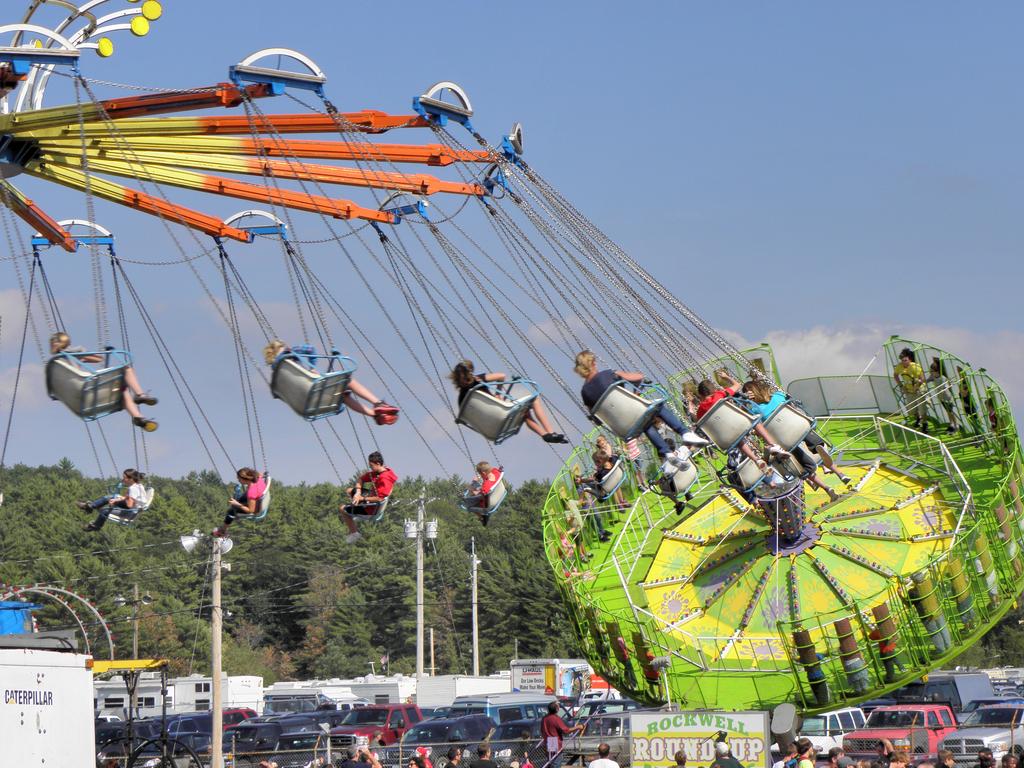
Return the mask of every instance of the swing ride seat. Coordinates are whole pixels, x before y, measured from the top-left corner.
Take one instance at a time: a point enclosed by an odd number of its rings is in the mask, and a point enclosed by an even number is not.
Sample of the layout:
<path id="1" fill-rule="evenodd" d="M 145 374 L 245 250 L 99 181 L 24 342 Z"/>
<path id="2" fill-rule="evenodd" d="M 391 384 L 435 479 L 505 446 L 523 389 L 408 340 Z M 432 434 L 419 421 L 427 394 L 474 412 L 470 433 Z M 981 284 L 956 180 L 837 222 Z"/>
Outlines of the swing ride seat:
<path id="1" fill-rule="evenodd" d="M 738 481 L 738 487 L 745 493 L 750 493 L 769 478 L 769 474 L 764 472 L 750 458 L 746 457 L 737 465 L 735 472 L 735 477 Z"/>
<path id="2" fill-rule="evenodd" d="M 505 480 L 505 474 L 502 469 L 495 483 L 487 493 L 481 494 L 467 490 L 460 502 L 460 507 L 467 512 L 478 513 L 488 516 L 496 512 L 505 499 L 508 493 L 508 486 Z"/>
<path id="3" fill-rule="evenodd" d="M 727 452 L 736 447 L 761 421 L 761 416 L 750 413 L 734 400 L 727 397 L 719 400 L 696 422 L 695 427 L 703 432 L 720 450 Z"/>
<path id="4" fill-rule="evenodd" d="M 129 508 L 112 507 L 107 519 L 110 522 L 122 525 L 129 525 L 133 523 L 140 514 L 148 510 L 155 496 L 155 489 L 151 487 L 145 487 L 145 496 L 135 507 Z"/>
<path id="5" fill-rule="evenodd" d="M 699 477 L 699 471 L 694 462 L 689 461 L 684 468 L 673 467 L 675 471 L 670 474 L 664 472 L 657 482 L 658 487 L 662 490 L 665 495 L 678 496 L 685 495 L 696 482 Z"/>
<path id="6" fill-rule="evenodd" d="M 787 400 L 784 404 L 775 410 L 770 417 L 763 422 L 766 429 L 784 450 L 789 451 L 804 441 L 816 424 L 816 420 L 807 414 L 791 400 Z"/>
<path id="7" fill-rule="evenodd" d="M 274 397 L 282 400 L 298 414 L 309 422 L 338 414 L 344 410 L 343 398 L 349 387 L 356 365 L 352 359 L 336 353 L 328 355 L 286 354 L 274 362 L 271 383 L 271 390 Z M 308 361 L 314 367 L 319 360 L 327 360 L 327 370 L 323 372 L 302 364 L 299 359 Z"/>
<path id="8" fill-rule="evenodd" d="M 630 440 L 645 432 L 650 426 L 657 412 L 668 401 L 668 393 L 659 385 L 645 385 L 642 390 L 632 383 L 620 380 L 608 387 L 590 410 L 591 419 L 604 426 L 623 440 Z"/>
<path id="9" fill-rule="evenodd" d="M 353 513 L 349 513 L 352 518 L 357 521 L 363 521 L 371 523 L 379 523 L 383 518 L 388 507 L 389 497 L 386 497 L 379 502 L 367 504 L 351 505 L 347 505 L 346 509 L 359 509 L 364 511 Z"/>
<path id="10" fill-rule="evenodd" d="M 122 410 L 124 406 L 125 371 L 131 363 L 130 353 L 123 350 L 110 349 L 99 352 L 60 352 L 47 362 L 46 373 L 47 392 L 50 398 L 61 402 L 80 418 L 86 421 L 92 421 Z M 103 363 L 86 363 L 82 357 L 103 356 Z"/>
<path id="11" fill-rule="evenodd" d="M 613 496 L 626 479 L 628 475 L 625 461 L 622 456 L 616 456 L 613 465 L 598 482 L 588 482 L 583 485 L 583 489 L 594 495 L 598 502 L 605 501 Z"/>
<path id="12" fill-rule="evenodd" d="M 518 433 L 541 391 L 534 381 L 516 377 L 507 382 L 481 382 L 472 387 L 463 399 L 455 422 L 470 428 L 497 445 Z"/>
<path id="13" fill-rule="evenodd" d="M 244 520 L 254 522 L 262 521 L 267 515 L 271 501 L 271 495 L 270 491 L 272 482 L 272 478 L 268 473 L 264 473 L 264 478 L 266 482 L 266 486 L 264 492 L 257 501 L 255 511 L 252 515 L 246 514 L 241 514 L 237 516 L 236 520 L 240 521 Z M 234 495 L 237 496 L 240 491 L 240 487 L 236 485 L 236 491 Z"/>

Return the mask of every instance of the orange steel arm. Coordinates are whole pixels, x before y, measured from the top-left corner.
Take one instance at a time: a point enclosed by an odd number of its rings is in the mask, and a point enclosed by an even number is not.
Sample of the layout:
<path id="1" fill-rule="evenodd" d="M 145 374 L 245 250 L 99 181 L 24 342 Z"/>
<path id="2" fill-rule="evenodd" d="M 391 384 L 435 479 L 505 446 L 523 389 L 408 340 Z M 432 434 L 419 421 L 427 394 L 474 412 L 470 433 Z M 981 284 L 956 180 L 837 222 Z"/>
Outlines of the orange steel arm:
<path id="1" fill-rule="evenodd" d="M 290 138 L 284 141 L 246 137 L 167 135 L 154 131 L 153 135 L 126 135 L 121 137 L 95 136 L 87 140 L 88 147 L 104 151 L 139 152 L 182 152 L 214 154 L 347 160 L 360 160 L 372 162 L 414 163 L 432 166 L 447 166 L 456 162 L 479 163 L 494 163 L 493 155 L 483 150 L 457 150 L 438 144 L 415 145 L 395 144 L 372 144 L 359 141 L 324 141 Z M 65 153 L 81 153 L 82 145 L 79 137 L 55 139 L 44 138 L 40 141 L 45 151 L 57 151 Z"/>
<path id="2" fill-rule="evenodd" d="M 348 219 L 355 218 L 391 224 L 396 220 L 394 216 L 376 209 L 365 208 L 347 200 L 339 199 L 241 182 L 233 179 L 203 174 L 162 166 L 145 166 L 140 170 L 136 164 L 93 158 L 89 162 L 91 172 L 107 173 L 128 178 L 139 178 L 157 184 L 164 184 L 257 202 L 274 204 L 293 209 L 322 214 L 337 218 Z M 33 162 L 29 167 L 30 172 L 43 167 L 54 173 L 79 166 L 82 159 L 68 156 L 54 156 L 48 163 Z"/>
<path id="3" fill-rule="evenodd" d="M 95 196 L 198 230 L 208 235 L 248 242 L 251 238 L 246 231 L 225 225 L 220 219 L 159 199 L 147 194 L 101 178 L 90 176 L 87 184 L 85 174 L 73 169 L 50 166 L 42 167 L 37 165 L 25 171 L 31 175 L 81 191 L 88 187 Z"/>
<path id="4" fill-rule="evenodd" d="M 59 245 L 69 252 L 75 252 L 76 246 L 73 237 L 56 221 L 7 181 L 3 179 L 0 183 L 0 198 L 6 206 L 48 240 L 55 245 Z"/>
<path id="5" fill-rule="evenodd" d="M 152 118 L 120 119 L 129 115 L 121 113 L 117 123 L 118 133 L 125 135 L 243 135 L 277 133 L 321 133 L 336 134 L 342 129 L 331 116 L 317 113 L 297 114 L 269 114 L 250 118 L 245 115 L 211 116 L 198 116 L 168 119 Z M 380 133 L 394 128 L 415 127 L 428 127 L 429 123 L 418 115 L 393 116 L 379 111 L 369 110 L 341 115 L 355 132 Z M 64 119 L 22 129 L 31 131 L 35 128 L 61 128 L 58 132 L 32 133 L 37 138 L 64 136 L 75 137 L 81 135 L 77 113 L 65 112 Z M 106 125 L 99 124 L 93 119 L 87 119 L 84 131 L 86 136 L 109 137 L 111 132 Z M 5 125 L 0 117 L 0 130 Z"/>

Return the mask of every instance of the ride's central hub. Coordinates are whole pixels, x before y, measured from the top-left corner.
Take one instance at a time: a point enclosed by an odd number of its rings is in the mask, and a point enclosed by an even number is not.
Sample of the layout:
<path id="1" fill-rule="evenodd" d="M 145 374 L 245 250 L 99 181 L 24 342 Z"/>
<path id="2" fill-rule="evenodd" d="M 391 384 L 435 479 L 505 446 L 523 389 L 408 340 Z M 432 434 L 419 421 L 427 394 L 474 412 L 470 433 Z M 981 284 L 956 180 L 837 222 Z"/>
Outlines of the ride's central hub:
<path id="1" fill-rule="evenodd" d="M 765 538 L 767 548 L 772 555 L 799 553 L 814 545 L 820 538 L 821 532 L 817 525 L 805 521 L 805 504 L 802 481 L 798 479 L 774 484 L 763 484 L 756 489 L 754 502 L 761 511 L 772 530 Z"/>

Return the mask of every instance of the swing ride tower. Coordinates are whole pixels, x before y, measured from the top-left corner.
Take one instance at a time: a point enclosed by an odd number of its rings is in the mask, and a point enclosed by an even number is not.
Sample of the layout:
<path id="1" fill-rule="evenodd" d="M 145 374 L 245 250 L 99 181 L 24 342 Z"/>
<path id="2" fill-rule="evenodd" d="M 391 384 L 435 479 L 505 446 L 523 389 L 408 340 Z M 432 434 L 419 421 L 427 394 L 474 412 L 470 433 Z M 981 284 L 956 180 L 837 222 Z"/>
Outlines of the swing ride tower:
<path id="1" fill-rule="evenodd" d="M 619 448 L 650 426 L 659 406 L 684 415 L 684 394 L 720 369 L 783 387 L 769 348 L 739 350 L 619 247 L 525 160 L 521 125 L 492 144 L 478 131 L 469 97 L 456 83 L 439 81 L 415 98 L 408 114 L 338 110 L 326 95 L 327 76 L 310 57 L 284 48 L 264 48 L 230 68 L 228 80 L 207 87 L 98 98 L 97 88 L 118 86 L 82 75 L 82 51 L 112 54 L 111 32 L 146 33 L 163 11 L 155 0 L 99 15 L 107 0 L 74 4 L 33 1 L 21 22 L 0 27 L 0 95 L 0 202 L 37 232 L 31 262 L 12 258 L 28 304 L 46 283 L 44 307 L 56 304 L 43 271 L 45 244 L 73 252 L 83 240 L 19 189 L 20 176 L 82 192 L 89 210 L 98 202 L 153 217 L 180 256 L 144 265 L 192 270 L 229 332 L 241 388 L 249 456 L 270 478 L 256 401 L 277 398 L 308 424 L 342 486 L 347 483 L 324 440 L 332 432 L 347 453 L 347 439 L 333 425 L 357 376 L 378 379 L 389 401 L 403 405 L 375 424 L 412 432 L 450 477 L 445 449 L 466 468 L 487 455 L 499 472 L 495 486 L 462 502 L 484 522 L 499 509 L 515 473 L 498 453 L 505 441 L 562 437 L 546 419 L 568 428 L 590 416 L 607 425 L 583 435 L 561 467 L 542 507 L 544 547 L 581 645 L 594 667 L 634 698 L 712 709 L 764 708 L 787 701 L 814 712 L 869 699 L 950 661 L 1003 617 L 1024 587 L 1021 447 L 1004 392 L 984 370 L 922 343 L 894 338 L 884 346 L 889 371 L 903 346 L 914 349 L 922 366 L 939 360 L 945 381 L 923 391 L 934 432 L 912 429 L 889 374 L 789 381 L 792 422 L 815 430 L 831 447 L 838 472 L 823 476 L 835 498 L 792 477 L 731 479 L 725 455 L 753 435 L 756 420 L 737 403 L 726 403 L 694 425 L 713 439 L 672 474 L 642 445 L 636 462 L 617 461 L 596 492 L 582 493 L 579 478 L 593 474 L 592 452 L 600 435 Z M 207 414 L 117 253 L 96 254 L 93 246 L 94 277 L 107 257 L 116 283 L 131 300 L 187 412 L 212 466 L 239 467 Z M 637 370 L 666 386 L 642 384 L 599 417 L 581 408 L 571 360 L 581 349 L 593 349 L 610 368 Z M 282 337 L 259 302 L 275 280 L 291 287 L 305 347 L 316 340 L 323 352 L 295 353 L 266 371 L 252 348 Z M 441 371 L 469 357 L 509 372 L 501 381 L 481 381 L 459 400 Z M 280 245 L 285 271 L 237 269 L 229 249 L 264 238 Z M 368 296 L 375 317 L 372 337 L 338 295 L 340 285 Z M 44 107 L 45 89 L 58 77 L 74 86 L 75 104 Z M 193 206 L 227 199 L 266 206 L 224 218 Z M 263 109 L 285 93 L 306 111 L 277 114 Z M 58 7 L 68 16 L 49 29 L 35 12 Z M 309 220 L 319 225 L 319 237 L 298 236 Z M 189 206 L 172 200 L 169 189 L 189 194 Z M 360 350 L 363 360 L 341 354 L 342 346 Z M 329 250 L 317 272 L 317 245 Z M 268 494 L 251 520 L 266 516 Z M 109 343 L 98 320 L 98 349 Z M 251 340 L 240 318 L 252 316 Z M 365 524 L 381 520 L 385 502 Z"/>

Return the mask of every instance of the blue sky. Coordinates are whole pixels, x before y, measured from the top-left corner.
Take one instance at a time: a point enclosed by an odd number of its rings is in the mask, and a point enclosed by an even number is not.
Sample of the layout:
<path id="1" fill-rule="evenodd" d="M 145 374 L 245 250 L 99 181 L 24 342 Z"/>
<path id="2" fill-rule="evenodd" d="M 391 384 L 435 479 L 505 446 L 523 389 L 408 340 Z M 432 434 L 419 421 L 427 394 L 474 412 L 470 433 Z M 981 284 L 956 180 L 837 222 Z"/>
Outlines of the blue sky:
<path id="1" fill-rule="evenodd" d="M 495 140 L 517 119 L 525 126 L 527 159 L 593 220 L 712 324 L 747 340 L 776 342 L 784 377 L 859 371 L 890 332 L 920 333 L 998 375 L 1015 401 L 1024 400 L 1024 366 L 1016 360 L 1024 332 L 1019 304 L 1024 212 L 1024 108 L 1018 81 L 1024 58 L 1019 42 L 1024 9 L 1016 3 L 778 3 L 774 4 L 562 2 L 399 4 L 219 0 L 205 4 L 170 1 L 147 40 L 118 37 L 112 60 L 85 59 L 86 76 L 155 87 L 192 87 L 225 79 L 227 66 L 259 47 L 286 46 L 308 53 L 328 73 L 328 96 L 343 110 L 369 108 L 406 113 L 411 97 L 436 80 L 456 80 L 471 94 L 479 131 Z M 131 273 L 209 407 L 218 414 L 240 409 L 228 340 L 184 269 L 141 267 Z M 23 391 L 7 461 L 48 462 L 67 454 L 88 471 L 96 466 L 81 428 L 39 392 Z M 142 382 L 166 399 L 155 411 L 163 425 L 151 443 L 152 471 L 175 475 L 205 463 L 156 360 L 135 342 Z M 267 397 L 261 405 L 276 473 L 292 481 L 334 477 L 307 428 Z M 118 234 L 120 253 L 145 259 L 175 258 L 159 222 L 98 202 L 97 217 Z M 92 330 L 87 263 L 54 254 L 50 268 L 65 315 Z M 442 472 L 403 426 L 374 432 L 400 475 Z M 0 397 L 6 407 L 20 321 L 19 299 L 5 262 Z M 522 477 L 551 475 L 558 457 L 524 435 L 500 455 Z M 236 257 L 252 271 L 252 286 L 285 316 L 288 298 L 260 260 L 274 251 L 254 249 Z M 59 218 L 85 216 L 84 200 L 27 179 L 15 182 Z M 224 216 L 249 205 L 172 193 L 174 198 Z M 119 465 L 128 458 L 126 427 L 111 425 Z M 244 431 L 239 412 L 220 423 L 227 441 Z M 55 80 L 47 104 L 74 99 L 66 84 Z M 375 309 L 356 298 L 361 325 L 375 325 Z M 447 470 L 464 471 L 459 453 L 441 449 Z M 351 279 L 340 265 L 329 277 L 342 287 Z M 127 92 L 96 87 L 103 97 Z M 186 236 L 182 241 L 190 253 L 199 246 Z"/>

